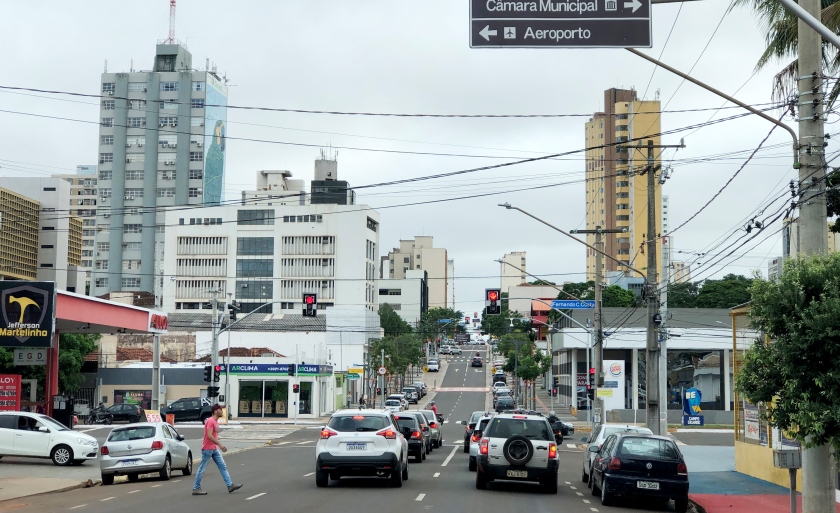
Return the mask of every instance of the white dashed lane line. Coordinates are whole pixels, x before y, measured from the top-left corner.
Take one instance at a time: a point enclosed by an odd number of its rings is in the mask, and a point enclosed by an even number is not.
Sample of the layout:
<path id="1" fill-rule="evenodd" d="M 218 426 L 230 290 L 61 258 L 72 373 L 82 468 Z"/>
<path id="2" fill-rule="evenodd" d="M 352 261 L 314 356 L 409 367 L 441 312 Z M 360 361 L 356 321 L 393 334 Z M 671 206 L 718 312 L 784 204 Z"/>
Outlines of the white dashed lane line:
<path id="1" fill-rule="evenodd" d="M 264 492 L 247 498 L 244 500 L 249 501 L 255 499 L 264 495 L 266 495 L 266 493 Z"/>
<path id="2" fill-rule="evenodd" d="M 434 473 L 433 477 L 436 478 L 440 476 L 440 473 L 438 472 L 436 473 Z"/>
<path id="3" fill-rule="evenodd" d="M 68 508 L 71 510 L 78 509 L 87 506 L 87 504 L 84 504 L 75 506 Z"/>
<path id="4" fill-rule="evenodd" d="M 116 497 L 112 496 L 110 497 L 109 497 L 99 500 L 102 502 L 108 501 L 113 499 Z"/>
<path id="5" fill-rule="evenodd" d="M 583 493 L 579 492 L 577 492 L 575 493 L 579 496 L 583 496 Z"/>
<path id="6" fill-rule="evenodd" d="M 153 488 L 159 487 L 163 485 L 160 484 L 155 485 L 151 486 Z"/>
<path id="7" fill-rule="evenodd" d="M 142 490 L 132 490 L 134 491 L 129 491 L 128 494 L 132 494 L 140 492 Z"/>
<path id="8" fill-rule="evenodd" d="M 450 454 L 442 464 L 441 467 L 446 467 L 451 460 L 454 456 L 459 446 L 460 445 L 455 445 L 457 446 L 454 446 L 451 453 Z"/>
<path id="9" fill-rule="evenodd" d="M 302 477 L 309 477 L 315 474 L 315 472 L 311 472 L 311 473 L 306 474 Z"/>
<path id="10" fill-rule="evenodd" d="M 415 501 L 422 501 L 426 494 L 424 493 L 420 493 L 415 499 Z"/>
<path id="11" fill-rule="evenodd" d="M 575 444 L 568 443 L 566 444 L 567 448 L 576 449 L 577 447 L 577 445 Z"/>

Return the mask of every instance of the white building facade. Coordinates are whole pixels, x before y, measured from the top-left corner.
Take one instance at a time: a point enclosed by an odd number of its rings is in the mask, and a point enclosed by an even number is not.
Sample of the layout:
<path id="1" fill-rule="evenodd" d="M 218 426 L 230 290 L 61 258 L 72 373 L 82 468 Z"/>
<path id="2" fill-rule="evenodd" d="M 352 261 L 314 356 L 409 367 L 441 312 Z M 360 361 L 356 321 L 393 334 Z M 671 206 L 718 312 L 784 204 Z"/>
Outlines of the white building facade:
<path id="1" fill-rule="evenodd" d="M 526 251 L 515 251 L 504 255 L 500 264 L 500 287 L 503 293 L 510 293 L 510 288 L 515 287 L 527 282 L 526 267 Z"/>
<path id="2" fill-rule="evenodd" d="M 82 243 L 81 268 L 85 275 L 85 288 L 78 291 L 83 292 L 89 289 L 95 251 L 96 219 L 96 213 L 98 192 L 97 185 L 97 165 L 76 165 L 76 174 L 54 174 L 52 178 L 59 178 L 65 180 L 70 186 L 69 215 L 80 218 L 82 222 Z"/>
<path id="3" fill-rule="evenodd" d="M 408 270 L 404 279 L 382 279 L 377 282 L 378 294 L 378 303 L 381 305 L 386 303 L 391 306 L 399 316 L 413 327 L 416 327 L 421 317 L 429 309 L 428 272 L 421 270 Z"/>

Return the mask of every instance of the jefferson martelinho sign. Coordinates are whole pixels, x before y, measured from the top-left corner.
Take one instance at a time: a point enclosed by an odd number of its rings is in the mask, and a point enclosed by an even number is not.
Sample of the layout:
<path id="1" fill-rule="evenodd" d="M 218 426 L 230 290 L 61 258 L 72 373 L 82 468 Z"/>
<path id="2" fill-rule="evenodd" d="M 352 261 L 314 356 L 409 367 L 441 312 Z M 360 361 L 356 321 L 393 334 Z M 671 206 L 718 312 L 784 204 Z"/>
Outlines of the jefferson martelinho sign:
<path id="1" fill-rule="evenodd" d="M 45 348 L 52 347 L 55 324 L 55 313 L 56 291 L 54 282 L 0 281 L 0 347 L 10 347 Z"/>

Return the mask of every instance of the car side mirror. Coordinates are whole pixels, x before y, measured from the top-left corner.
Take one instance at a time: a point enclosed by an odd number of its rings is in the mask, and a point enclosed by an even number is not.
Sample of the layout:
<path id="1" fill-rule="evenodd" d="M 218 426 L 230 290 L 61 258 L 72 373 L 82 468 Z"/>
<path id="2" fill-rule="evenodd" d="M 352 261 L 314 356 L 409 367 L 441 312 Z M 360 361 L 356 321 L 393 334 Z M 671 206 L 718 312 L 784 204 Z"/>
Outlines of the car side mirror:
<path id="1" fill-rule="evenodd" d="M 178 435 L 177 438 L 178 441 L 184 441 L 185 439 L 186 438 L 182 435 Z"/>
<path id="2" fill-rule="evenodd" d="M 463 425 L 467 425 L 467 422 L 465 421 L 460 421 L 459 424 Z"/>
<path id="3" fill-rule="evenodd" d="M 583 437 L 579 440 L 583 442 L 588 442 L 588 437 Z"/>
<path id="4" fill-rule="evenodd" d="M 598 453 L 599 452 L 599 448 L 598 447 L 594 445 L 590 445 L 588 448 L 588 452 L 594 453 Z"/>
<path id="5" fill-rule="evenodd" d="M 43 426 L 39 426 L 37 430 L 39 432 L 45 433 L 49 433 L 50 431 L 47 427 Z"/>

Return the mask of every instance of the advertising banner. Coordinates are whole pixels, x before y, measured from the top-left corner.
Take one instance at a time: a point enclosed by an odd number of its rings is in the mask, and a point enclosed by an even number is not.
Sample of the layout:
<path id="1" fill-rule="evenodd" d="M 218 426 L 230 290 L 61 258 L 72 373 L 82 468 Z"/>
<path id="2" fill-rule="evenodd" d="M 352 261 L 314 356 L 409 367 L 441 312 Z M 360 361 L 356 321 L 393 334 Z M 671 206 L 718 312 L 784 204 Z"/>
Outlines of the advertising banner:
<path id="1" fill-rule="evenodd" d="M 222 199 L 225 164 L 227 86 L 211 73 L 207 73 L 205 104 L 205 139 L 204 144 L 205 148 L 204 191 L 204 206 L 220 205 Z"/>
<path id="2" fill-rule="evenodd" d="M 604 380 L 604 386 L 597 389 L 597 396 L 603 398 L 605 412 L 606 411 L 625 408 L 625 392 L 626 372 L 624 360 L 604 360 L 603 364 Z"/>
<path id="3" fill-rule="evenodd" d="M 55 311 L 56 291 L 54 282 L 0 281 L 0 347 L 8 347 L 47 348 L 52 347 L 55 322 Z"/>
<path id="4" fill-rule="evenodd" d="M 750 403 L 745 400 L 744 404 L 745 438 L 760 441 L 760 432 L 759 411 L 757 406 Z"/>
<path id="5" fill-rule="evenodd" d="M 21 375 L 0 375 L 0 411 L 20 411 L 21 384 Z"/>

